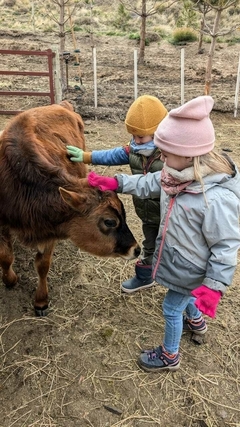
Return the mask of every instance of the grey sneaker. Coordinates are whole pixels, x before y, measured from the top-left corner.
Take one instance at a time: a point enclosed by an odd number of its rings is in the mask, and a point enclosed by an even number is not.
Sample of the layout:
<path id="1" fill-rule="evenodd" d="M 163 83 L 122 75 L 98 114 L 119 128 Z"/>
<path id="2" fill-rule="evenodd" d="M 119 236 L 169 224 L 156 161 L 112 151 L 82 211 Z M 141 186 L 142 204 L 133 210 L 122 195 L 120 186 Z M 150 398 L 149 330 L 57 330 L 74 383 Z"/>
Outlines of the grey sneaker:
<path id="1" fill-rule="evenodd" d="M 156 348 L 151 350 L 146 350 L 141 353 L 138 359 L 138 364 L 140 368 L 147 372 L 159 372 L 165 370 L 174 371 L 178 370 L 180 366 L 180 362 L 179 353 L 175 355 L 171 356 L 164 350 L 162 346 Z"/>

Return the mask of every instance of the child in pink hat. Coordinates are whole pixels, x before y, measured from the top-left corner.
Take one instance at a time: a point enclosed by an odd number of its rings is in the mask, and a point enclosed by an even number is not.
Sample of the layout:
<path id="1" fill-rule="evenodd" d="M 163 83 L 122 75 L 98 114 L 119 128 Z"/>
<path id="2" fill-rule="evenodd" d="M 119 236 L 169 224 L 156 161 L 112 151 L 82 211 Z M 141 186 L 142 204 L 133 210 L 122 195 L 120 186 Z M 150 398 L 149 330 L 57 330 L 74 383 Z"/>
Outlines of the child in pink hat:
<path id="1" fill-rule="evenodd" d="M 144 371 L 157 372 L 164 370 L 177 370 L 180 365 L 179 349 L 182 332 L 187 331 L 202 335 L 208 330 L 202 313 L 215 318 L 218 304 L 232 282 L 237 263 L 237 254 L 240 244 L 239 220 L 240 204 L 240 175 L 236 166 L 229 157 L 214 150 L 215 132 L 209 115 L 214 103 L 211 96 L 199 96 L 178 108 L 171 110 L 158 126 L 154 138 L 155 145 L 161 150 L 161 158 L 164 163 L 162 171 L 140 175 L 131 176 L 123 174 L 117 175 L 113 178 L 104 177 L 91 173 L 88 178 L 90 185 L 97 186 L 103 190 L 111 189 L 126 194 L 135 194 L 139 197 L 157 197 L 161 192 L 161 221 L 155 247 L 152 275 L 157 283 L 168 289 L 162 305 L 165 322 L 165 329 L 162 343 L 158 346 L 142 352 L 139 357 L 138 364 Z"/>

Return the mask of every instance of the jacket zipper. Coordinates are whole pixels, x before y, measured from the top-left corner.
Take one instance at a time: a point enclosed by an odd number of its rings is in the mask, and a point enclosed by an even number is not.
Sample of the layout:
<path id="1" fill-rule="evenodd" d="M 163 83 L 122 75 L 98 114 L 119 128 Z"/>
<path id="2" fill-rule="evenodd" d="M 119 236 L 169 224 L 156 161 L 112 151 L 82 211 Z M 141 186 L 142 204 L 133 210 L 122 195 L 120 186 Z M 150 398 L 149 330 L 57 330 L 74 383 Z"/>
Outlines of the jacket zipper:
<path id="1" fill-rule="evenodd" d="M 144 175 L 148 173 L 150 168 L 152 164 L 155 160 L 160 160 L 160 153 L 156 153 L 155 151 L 152 155 L 147 158 L 146 157 L 142 155 L 142 163 L 143 171 Z"/>
<path id="2" fill-rule="evenodd" d="M 170 201 L 168 210 L 164 227 L 162 235 L 162 239 L 161 244 L 159 250 L 157 261 L 155 267 L 153 271 L 153 279 L 155 279 L 157 270 L 159 266 L 161 258 L 163 248 L 165 240 L 167 230 L 169 219 L 173 206 L 175 202 L 175 197 L 172 197 Z"/>
<path id="3" fill-rule="evenodd" d="M 142 156 L 142 162 L 143 174 L 146 175 L 149 171 L 150 168 L 152 164 L 155 160 L 160 160 L 160 158 L 161 154 L 159 153 L 157 149 L 156 149 L 152 155 L 148 157 L 148 158 L 143 155 Z M 145 221 L 148 221 L 149 214 L 148 210 L 149 206 L 148 200 L 146 198 L 143 205 L 143 210 Z"/>

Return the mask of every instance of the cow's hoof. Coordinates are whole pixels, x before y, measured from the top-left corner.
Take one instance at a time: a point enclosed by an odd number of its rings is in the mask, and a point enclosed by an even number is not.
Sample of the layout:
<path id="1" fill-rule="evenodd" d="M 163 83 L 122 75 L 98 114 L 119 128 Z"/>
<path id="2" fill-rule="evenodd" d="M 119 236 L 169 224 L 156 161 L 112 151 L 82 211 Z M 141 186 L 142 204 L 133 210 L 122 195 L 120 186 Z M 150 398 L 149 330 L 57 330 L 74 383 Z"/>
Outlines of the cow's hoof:
<path id="1" fill-rule="evenodd" d="M 19 281 L 19 276 L 15 276 L 15 278 L 14 279 L 10 281 L 6 280 L 7 279 L 3 276 L 2 278 L 4 285 L 5 283 L 6 289 L 10 289 L 14 288 L 14 287 Z"/>
<path id="2" fill-rule="evenodd" d="M 10 290 L 14 288 L 17 282 L 12 282 L 14 283 L 5 283 L 6 289 Z"/>
<path id="3" fill-rule="evenodd" d="M 39 307 L 35 306 L 34 309 L 35 309 L 35 313 L 37 317 L 43 317 L 47 316 L 49 312 L 48 307 L 48 305 L 41 307 Z"/>

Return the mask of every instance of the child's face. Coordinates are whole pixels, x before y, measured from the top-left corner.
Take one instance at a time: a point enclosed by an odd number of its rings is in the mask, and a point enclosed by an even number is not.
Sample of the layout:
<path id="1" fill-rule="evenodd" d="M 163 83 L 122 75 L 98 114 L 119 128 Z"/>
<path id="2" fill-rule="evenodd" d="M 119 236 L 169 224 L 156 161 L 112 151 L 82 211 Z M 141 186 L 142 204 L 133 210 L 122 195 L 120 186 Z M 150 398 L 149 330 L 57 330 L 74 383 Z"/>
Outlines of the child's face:
<path id="1" fill-rule="evenodd" d="M 139 145 L 144 144 L 153 140 L 153 135 L 142 136 L 136 135 L 132 135 L 133 139 L 134 139 L 135 143 Z"/>
<path id="2" fill-rule="evenodd" d="M 167 166 L 179 171 L 181 171 L 186 168 L 193 165 L 193 157 L 187 157 L 179 156 L 174 154 L 168 153 L 164 151 L 161 151 L 161 157 L 160 157 L 163 163 L 165 163 Z"/>

